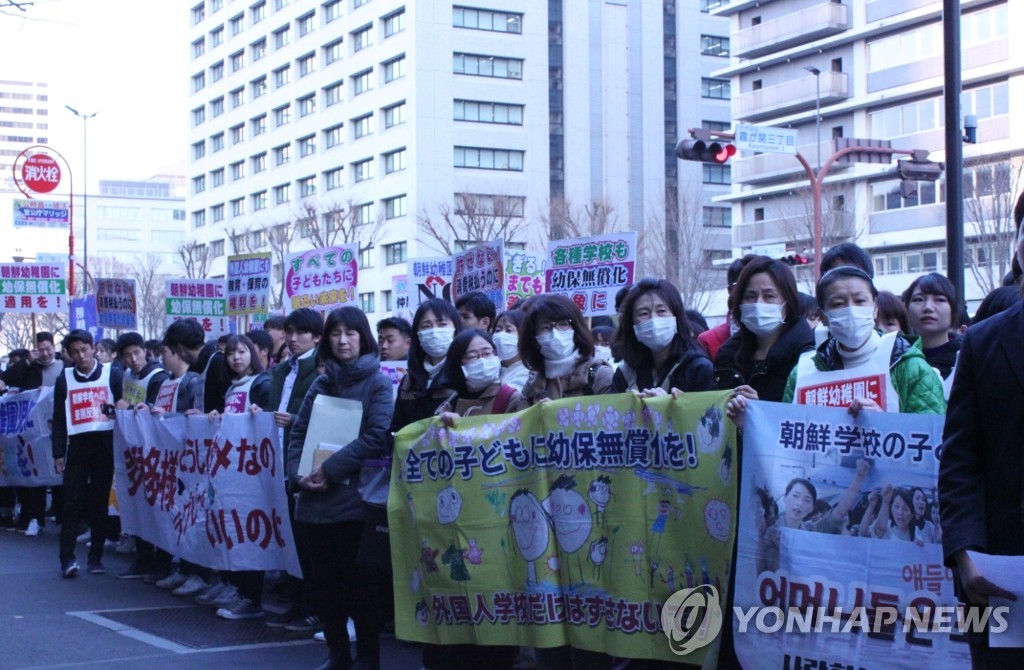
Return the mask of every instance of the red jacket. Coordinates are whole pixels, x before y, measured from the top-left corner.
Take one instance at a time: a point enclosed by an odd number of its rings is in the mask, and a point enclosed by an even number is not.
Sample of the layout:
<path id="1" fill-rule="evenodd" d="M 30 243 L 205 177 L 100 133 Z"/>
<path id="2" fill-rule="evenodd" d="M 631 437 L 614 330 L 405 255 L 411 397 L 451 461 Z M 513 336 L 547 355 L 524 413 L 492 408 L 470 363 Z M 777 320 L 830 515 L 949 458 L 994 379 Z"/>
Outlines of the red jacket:
<path id="1" fill-rule="evenodd" d="M 718 350 L 730 336 L 730 327 L 728 319 L 721 324 L 700 334 L 697 339 L 700 344 L 704 347 L 713 362 L 716 358 Z"/>

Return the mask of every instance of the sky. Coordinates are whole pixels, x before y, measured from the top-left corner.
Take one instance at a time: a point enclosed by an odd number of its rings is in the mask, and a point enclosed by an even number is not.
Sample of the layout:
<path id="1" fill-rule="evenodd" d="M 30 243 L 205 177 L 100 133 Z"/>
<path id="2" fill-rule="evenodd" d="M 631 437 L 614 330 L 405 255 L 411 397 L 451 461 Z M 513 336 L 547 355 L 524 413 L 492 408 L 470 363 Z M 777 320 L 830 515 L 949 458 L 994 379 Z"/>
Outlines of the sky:
<path id="1" fill-rule="evenodd" d="M 187 144 L 189 61 L 188 25 L 191 3 L 180 0 L 37 0 L 25 3 L 23 12 L 0 0 L 0 79 L 44 81 L 49 82 L 49 145 L 67 158 L 77 179 L 82 173 L 83 121 L 63 107 L 68 104 L 85 114 L 99 112 L 88 123 L 88 179 L 92 193 L 100 179 L 145 179 L 156 174 L 184 174 L 187 166 Z"/>

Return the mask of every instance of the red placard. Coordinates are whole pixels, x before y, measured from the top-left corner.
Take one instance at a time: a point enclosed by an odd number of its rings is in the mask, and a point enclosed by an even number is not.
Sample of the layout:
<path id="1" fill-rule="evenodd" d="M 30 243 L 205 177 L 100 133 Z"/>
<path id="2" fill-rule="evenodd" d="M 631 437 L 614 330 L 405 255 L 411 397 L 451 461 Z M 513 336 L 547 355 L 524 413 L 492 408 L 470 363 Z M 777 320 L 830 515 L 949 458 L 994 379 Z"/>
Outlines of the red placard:
<path id="1" fill-rule="evenodd" d="M 27 158 L 22 166 L 22 177 L 26 186 L 33 191 L 39 193 L 48 193 L 56 189 L 61 179 L 61 170 L 56 160 L 49 155 L 38 153 Z"/>

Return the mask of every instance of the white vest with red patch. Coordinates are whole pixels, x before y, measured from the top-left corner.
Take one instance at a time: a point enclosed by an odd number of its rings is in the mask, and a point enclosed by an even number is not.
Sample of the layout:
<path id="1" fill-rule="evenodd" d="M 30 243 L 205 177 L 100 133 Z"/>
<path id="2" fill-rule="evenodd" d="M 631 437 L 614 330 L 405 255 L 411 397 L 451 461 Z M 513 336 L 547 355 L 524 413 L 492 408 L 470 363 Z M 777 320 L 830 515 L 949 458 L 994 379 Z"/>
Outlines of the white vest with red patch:
<path id="1" fill-rule="evenodd" d="M 834 407 L 849 407 L 856 398 L 872 399 L 886 412 L 899 412 L 899 396 L 892 382 L 889 363 L 898 333 L 888 333 L 881 336 L 877 349 L 867 363 L 855 368 L 826 371 L 818 370 L 814 361 L 815 351 L 804 352 L 798 361 L 794 403 L 798 404 Z"/>
<path id="2" fill-rule="evenodd" d="M 68 436 L 89 432 L 113 430 L 115 421 L 102 413 L 102 405 L 113 403 L 113 395 L 109 385 L 110 371 L 109 366 L 102 366 L 100 377 L 94 381 L 79 382 L 74 373 L 75 368 L 71 367 L 64 370 L 67 386 L 67 400 L 65 404 L 65 410 Z"/>

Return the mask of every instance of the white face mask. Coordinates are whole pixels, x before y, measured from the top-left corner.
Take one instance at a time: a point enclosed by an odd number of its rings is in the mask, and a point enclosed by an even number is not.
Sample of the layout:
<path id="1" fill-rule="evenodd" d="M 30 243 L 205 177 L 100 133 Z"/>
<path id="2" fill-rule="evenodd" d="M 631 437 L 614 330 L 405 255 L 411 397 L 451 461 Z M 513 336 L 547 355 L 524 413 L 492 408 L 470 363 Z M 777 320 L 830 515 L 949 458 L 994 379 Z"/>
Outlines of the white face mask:
<path id="1" fill-rule="evenodd" d="M 417 336 L 421 346 L 428 355 L 435 358 L 440 358 L 446 356 L 448 349 L 454 338 L 454 327 L 447 327 L 445 328 L 434 328 L 418 331 Z"/>
<path id="2" fill-rule="evenodd" d="M 536 337 L 537 341 L 540 346 L 541 353 L 544 358 L 548 360 L 560 360 L 568 358 L 576 348 L 574 341 L 574 329 L 562 330 L 554 328 L 548 333 Z"/>
<path id="3" fill-rule="evenodd" d="M 783 324 L 783 304 L 757 303 L 740 304 L 740 309 L 741 316 L 740 320 L 743 326 L 757 336 L 763 337 L 771 335 Z"/>
<path id="4" fill-rule="evenodd" d="M 610 346 L 600 345 L 595 345 L 595 358 L 611 362 L 612 360 L 612 354 Z"/>
<path id="5" fill-rule="evenodd" d="M 488 358 L 480 358 L 466 365 L 461 365 L 466 381 L 467 388 L 472 391 L 480 391 L 499 381 L 501 365 L 500 359 L 496 356 L 492 356 Z"/>
<path id="6" fill-rule="evenodd" d="M 499 331 L 494 334 L 492 338 L 500 361 L 508 361 L 518 356 L 518 334 Z"/>
<path id="7" fill-rule="evenodd" d="M 855 349 L 863 344 L 869 337 L 874 328 L 875 323 L 874 306 L 852 306 L 825 311 L 829 322 L 829 331 L 840 343 L 848 349 Z"/>
<path id="8" fill-rule="evenodd" d="M 639 342 L 652 351 L 657 352 L 666 348 L 677 333 L 677 322 L 675 316 L 656 316 L 634 325 L 634 332 Z"/>

